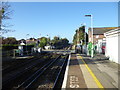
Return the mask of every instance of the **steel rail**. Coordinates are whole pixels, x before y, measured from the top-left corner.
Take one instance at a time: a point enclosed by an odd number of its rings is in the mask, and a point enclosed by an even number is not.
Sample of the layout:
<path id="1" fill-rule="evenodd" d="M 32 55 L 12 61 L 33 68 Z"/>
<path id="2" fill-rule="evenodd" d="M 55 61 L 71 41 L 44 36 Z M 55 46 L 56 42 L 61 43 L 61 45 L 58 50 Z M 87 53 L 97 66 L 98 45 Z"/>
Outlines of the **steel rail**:
<path id="1" fill-rule="evenodd" d="M 68 57 L 68 55 L 67 55 L 61 67 L 61 69 L 60 69 L 55 81 L 53 86 L 52 90 L 55 90 L 58 82 L 58 80 L 62 71 L 64 66 L 65 66 L 66 61 Z"/>
<path id="2" fill-rule="evenodd" d="M 31 59 L 27 59 L 30 61 L 24 62 L 21 64 L 17 65 L 17 66 L 12 68 L 11 66 L 8 67 L 4 69 L 2 69 L 2 72 L 5 73 L 7 72 L 15 69 L 25 65 L 29 63 L 35 61 L 33 60 L 38 60 L 38 58 L 32 59 L 34 58 L 29 58 Z M 39 57 L 39 58 L 43 57 L 43 55 Z M 49 54 L 48 52 L 47 54 Z M 9 70 L 9 68 L 10 68 L 10 69 Z"/>
<path id="3" fill-rule="evenodd" d="M 33 74 L 26 80 L 17 87 L 15 88 L 18 90 L 23 87 L 25 89 L 29 88 L 32 83 L 38 78 L 41 76 L 39 75 L 42 75 L 52 64 L 58 60 L 58 58 L 62 57 L 61 56 L 60 54 L 57 58 L 52 61 L 49 62 L 43 66 L 43 67 L 38 70 Z"/>
<path id="4" fill-rule="evenodd" d="M 3 82 L 3 86 L 4 86 L 11 81 L 15 80 L 17 78 L 22 75 L 26 72 L 30 70 L 32 69 L 30 68 L 32 68 L 39 64 L 40 63 L 41 63 L 40 61 L 39 63 L 35 63 L 21 71 L 17 73 L 16 74 L 5 81 Z M 51 56 L 52 55 L 48 56 L 51 57 Z"/>

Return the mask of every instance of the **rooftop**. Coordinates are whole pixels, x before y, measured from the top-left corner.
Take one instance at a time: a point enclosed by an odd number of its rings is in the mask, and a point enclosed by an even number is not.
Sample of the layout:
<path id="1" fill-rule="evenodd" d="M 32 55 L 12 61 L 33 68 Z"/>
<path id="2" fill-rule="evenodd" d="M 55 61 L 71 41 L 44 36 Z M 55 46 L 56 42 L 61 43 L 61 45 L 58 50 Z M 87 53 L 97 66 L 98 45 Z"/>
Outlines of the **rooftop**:
<path id="1" fill-rule="evenodd" d="M 119 28 L 117 27 L 103 27 L 99 28 L 93 28 L 93 34 L 95 35 L 99 35 L 103 34 L 108 31 Z M 90 31 L 91 31 L 91 28 L 87 29 Z"/>

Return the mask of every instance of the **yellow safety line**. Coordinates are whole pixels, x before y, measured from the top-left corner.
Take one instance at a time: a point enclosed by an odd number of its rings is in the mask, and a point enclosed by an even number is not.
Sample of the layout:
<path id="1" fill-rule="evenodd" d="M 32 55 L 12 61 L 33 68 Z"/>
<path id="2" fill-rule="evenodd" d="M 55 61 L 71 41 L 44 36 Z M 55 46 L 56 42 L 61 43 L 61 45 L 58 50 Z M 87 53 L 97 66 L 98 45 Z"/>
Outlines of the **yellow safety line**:
<path id="1" fill-rule="evenodd" d="M 82 57 L 82 56 L 79 57 L 83 60 L 82 61 L 85 65 L 91 75 L 99 88 L 102 88 L 100 89 L 104 90 L 104 88 L 97 78 L 92 71 L 85 62 Z"/>

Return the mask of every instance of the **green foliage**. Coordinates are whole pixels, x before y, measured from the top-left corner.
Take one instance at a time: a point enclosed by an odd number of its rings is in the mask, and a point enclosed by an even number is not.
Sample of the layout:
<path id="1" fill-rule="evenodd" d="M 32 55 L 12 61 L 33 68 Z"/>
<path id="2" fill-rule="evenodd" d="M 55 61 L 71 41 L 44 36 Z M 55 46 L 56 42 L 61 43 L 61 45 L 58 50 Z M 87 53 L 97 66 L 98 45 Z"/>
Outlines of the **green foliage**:
<path id="1" fill-rule="evenodd" d="M 62 38 L 55 36 L 53 40 L 51 40 L 51 45 L 55 46 L 57 49 L 61 49 L 67 47 L 69 44 L 69 42 L 67 38 Z"/>
<path id="2" fill-rule="evenodd" d="M 7 50 L 18 49 L 18 45 L 16 44 L 3 44 L 2 46 L 2 50 L 6 51 Z"/>
<path id="3" fill-rule="evenodd" d="M 12 37 L 7 37 L 9 38 L 6 38 L 2 40 L 2 44 L 18 44 L 18 40 L 17 42 L 16 38 Z"/>
<path id="4" fill-rule="evenodd" d="M 55 36 L 54 39 L 56 41 L 60 40 L 60 37 Z"/>
<path id="5" fill-rule="evenodd" d="M 73 38 L 73 42 L 76 46 L 77 42 L 77 34 L 76 32 Z"/>
<path id="6" fill-rule="evenodd" d="M 51 44 L 55 46 L 56 46 L 60 39 L 60 38 L 56 36 L 52 39 L 54 40 L 51 40 Z"/>
<path id="7" fill-rule="evenodd" d="M 5 46 L 18 46 L 18 44 L 2 44 L 3 48 Z"/>
<path id="8" fill-rule="evenodd" d="M 18 49 L 19 44 L 3 44 L 2 46 L 2 50 L 6 51 L 16 49 Z M 32 47 L 34 47 L 34 45 L 27 45 L 27 49 L 30 50 L 31 50 Z M 22 46 L 25 48 L 23 49 L 26 49 L 26 45 Z"/>
<path id="9" fill-rule="evenodd" d="M 82 26 L 78 29 L 77 29 L 73 37 L 73 44 L 76 45 L 79 38 L 79 42 L 82 40 L 84 40 L 85 27 L 86 26 Z M 78 36 L 79 36 L 79 37 L 78 38 Z"/>
<path id="10" fill-rule="evenodd" d="M 35 43 L 30 43 L 32 44 L 28 44 L 26 45 L 31 45 L 35 46 L 37 44 Z"/>
<path id="11" fill-rule="evenodd" d="M 47 38 L 45 37 L 41 37 L 40 40 L 39 47 L 44 48 L 45 45 L 47 45 Z"/>
<path id="12" fill-rule="evenodd" d="M 46 43 L 40 42 L 39 47 L 44 48 L 45 44 Z"/>

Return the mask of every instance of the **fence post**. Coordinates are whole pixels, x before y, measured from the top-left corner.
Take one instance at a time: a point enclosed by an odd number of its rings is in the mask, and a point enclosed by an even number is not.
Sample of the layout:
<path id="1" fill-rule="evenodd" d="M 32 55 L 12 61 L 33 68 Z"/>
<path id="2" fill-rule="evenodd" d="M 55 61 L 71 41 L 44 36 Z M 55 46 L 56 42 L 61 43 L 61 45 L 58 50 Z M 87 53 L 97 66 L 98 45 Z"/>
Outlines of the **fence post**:
<path id="1" fill-rule="evenodd" d="M 15 59 L 15 49 L 13 49 L 13 56 Z"/>

